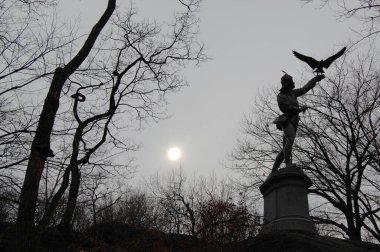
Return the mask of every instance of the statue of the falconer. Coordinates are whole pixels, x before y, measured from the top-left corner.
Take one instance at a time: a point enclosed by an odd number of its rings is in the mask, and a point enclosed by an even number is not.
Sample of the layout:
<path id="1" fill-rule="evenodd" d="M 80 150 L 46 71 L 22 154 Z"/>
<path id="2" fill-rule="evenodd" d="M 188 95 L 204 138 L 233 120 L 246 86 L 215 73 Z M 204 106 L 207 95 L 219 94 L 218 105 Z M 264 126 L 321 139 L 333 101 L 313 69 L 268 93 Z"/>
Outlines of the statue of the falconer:
<path id="1" fill-rule="evenodd" d="M 280 109 L 283 114 L 276 118 L 274 122 L 277 128 L 284 132 L 283 143 L 283 148 L 276 158 L 272 169 L 272 173 L 278 170 L 281 164 L 285 159 L 286 166 L 290 166 L 292 161 L 291 152 L 295 137 L 299 120 L 299 113 L 304 111 L 309 107 L 305 106 L 300 106 L 296 97 L 302 96 L 315 87 L 316 83 L 325 78 L 323 68 L 327 68 L 337 59 L 344 54 L 346 49 L 345 47 L 337 53 L 324 60 L 318 61 L 311 57 L 303 55 L 295 51 L 292 52 L 297 58 L 305 62 L 313 69 L 314 69 L 317 75 L 309 81 L 306 85 L 301 88 L 296 89 L 292 77 L 285 72 L 281 79 L 281 83 L 282 87 L 277 97 L 278 104 Z"/>
<path id="2" fill-rule="evenodd" d="M 316 83 L 320 81 L 326 77 L 322 74 L 318 75 L 312 78 L 307 84 L 300 88 L 295 89 L 295 85 L 292 76 L 291 76 L 284 72 L 284 74 L 281 79 L 281 83 L 282 87 L 277 97 L 278 104 L 280 109 L 283 114 L 276 118 L 274 122 L 276 125 L 276 127 L 284 132 L 283 143 L 283 147 L 282 151 L 278 154 L 273 165 L 272 172 L 277 171 L 279 167 L 284 160 L 285 159 L 286 166 L 291 165 L 291 152 L 295 137 L 299 120 L 299 113 L 304 111 L 309 107 L 305 106 L 300 106 L 298 102 L 297 97 L 301 96 L 305 94 L 310 90 L 315 87 Z"/>

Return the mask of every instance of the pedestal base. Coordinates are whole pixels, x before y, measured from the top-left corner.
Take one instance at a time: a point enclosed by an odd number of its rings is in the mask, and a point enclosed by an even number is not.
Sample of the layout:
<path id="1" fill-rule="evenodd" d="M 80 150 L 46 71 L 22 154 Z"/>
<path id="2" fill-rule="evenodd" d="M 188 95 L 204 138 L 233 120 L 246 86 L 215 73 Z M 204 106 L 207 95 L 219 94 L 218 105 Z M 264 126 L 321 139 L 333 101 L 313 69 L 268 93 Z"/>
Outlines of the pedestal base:
<path id="1" fill-rule="evenodd" d="M 317 233 L 314 224 L 310 219 L 307 193 L 307 189 L 311 186 L 311 180 L 303 173 L 301 169 L 294 166 L 290 166 L 279 170 L 271 174 L 264 183 L 260 186 L 260 190 L 264 198 L 264 224 L 262 232 L 265 233 L 288 230 L 286 231 L 300 231 L 304 232 Z"/>

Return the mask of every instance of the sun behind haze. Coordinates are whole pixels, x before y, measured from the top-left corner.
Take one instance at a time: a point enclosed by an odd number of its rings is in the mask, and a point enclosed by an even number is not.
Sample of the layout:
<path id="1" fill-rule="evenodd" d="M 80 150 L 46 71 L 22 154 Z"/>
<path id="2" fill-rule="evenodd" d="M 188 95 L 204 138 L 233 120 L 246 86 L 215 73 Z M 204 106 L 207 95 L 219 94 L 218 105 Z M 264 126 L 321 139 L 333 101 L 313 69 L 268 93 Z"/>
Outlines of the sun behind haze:
<path id="1" fill-rule="evenodd" d="M 169 159 L 173 161 L 174 161 L 178 160 L 181 156 L 181 152 L 179 148 L 175 147 L 173 147 L 169 149 L 167 153 Z"/>

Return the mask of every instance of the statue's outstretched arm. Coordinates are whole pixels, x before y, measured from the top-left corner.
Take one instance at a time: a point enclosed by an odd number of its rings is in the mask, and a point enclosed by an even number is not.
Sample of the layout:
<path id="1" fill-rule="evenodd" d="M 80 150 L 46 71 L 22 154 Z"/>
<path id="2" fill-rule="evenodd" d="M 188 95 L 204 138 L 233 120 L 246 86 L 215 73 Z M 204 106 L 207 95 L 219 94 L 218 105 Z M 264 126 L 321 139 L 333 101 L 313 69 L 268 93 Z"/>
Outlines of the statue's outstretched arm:
<path id="1" fill-rule="evenodd" d="M 323 75 L 318 75 L 314 77 L 305 85 L 301 88 L 295 89 L 294 88 L 292 92 L 298 97 L 303 95 L 313 88 L 315 87 L 316 83 L 320 81 L 326 77 L 322 74 Z"/>

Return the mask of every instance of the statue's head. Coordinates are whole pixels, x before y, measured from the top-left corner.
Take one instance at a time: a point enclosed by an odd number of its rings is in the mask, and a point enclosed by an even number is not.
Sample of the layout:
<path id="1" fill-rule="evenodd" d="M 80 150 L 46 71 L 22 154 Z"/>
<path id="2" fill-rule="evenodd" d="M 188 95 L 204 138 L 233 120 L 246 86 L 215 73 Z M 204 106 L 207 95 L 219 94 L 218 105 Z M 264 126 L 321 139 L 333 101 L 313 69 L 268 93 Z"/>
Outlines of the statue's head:
<path id="1" fill-rule="evenodd" d="M 295 86 L 292 76 L 288 75 L 287 73 L 283 71 L 285 74 L 281 77 L 281 81 L 282 87 L 280 90 L 281 91 L 288 91 L 292 90 Z"/>

